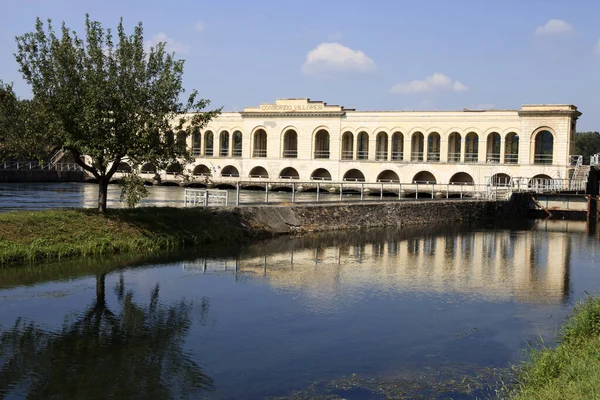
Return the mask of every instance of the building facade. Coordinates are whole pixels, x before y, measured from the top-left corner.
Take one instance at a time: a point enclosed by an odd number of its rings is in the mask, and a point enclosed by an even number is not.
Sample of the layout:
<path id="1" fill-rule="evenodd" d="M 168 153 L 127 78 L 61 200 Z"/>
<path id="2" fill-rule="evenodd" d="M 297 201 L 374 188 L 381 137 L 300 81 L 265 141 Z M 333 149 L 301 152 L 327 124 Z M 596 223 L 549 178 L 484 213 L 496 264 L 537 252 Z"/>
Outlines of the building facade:
<path id="1" fill-rule="evenodd" d="M 381 182 L 425 182 L 443 184 L 482 184 L 516 177 L 566 179 L 571 169 L 570 157 L 573 153 L 577 119 L 581 114 L 574 105 L 525 105 L 519 110 L 407 111 L 359 111 L 304 98 L 294 99 L 277 99 L 275 103 L 246 108 L 241 112 L 224 112 L 199 131 L 186 139 L 196 162 L 185 167 L 193 177 L 202 177 L 214 183 L 230 183 L 249 180 L 276 181 L 292 179 L 304 182 L 318 180 L 338 182 L 355 181 L 370 183 Z M 147 165 L 141 171 L 149 173 Z"/>

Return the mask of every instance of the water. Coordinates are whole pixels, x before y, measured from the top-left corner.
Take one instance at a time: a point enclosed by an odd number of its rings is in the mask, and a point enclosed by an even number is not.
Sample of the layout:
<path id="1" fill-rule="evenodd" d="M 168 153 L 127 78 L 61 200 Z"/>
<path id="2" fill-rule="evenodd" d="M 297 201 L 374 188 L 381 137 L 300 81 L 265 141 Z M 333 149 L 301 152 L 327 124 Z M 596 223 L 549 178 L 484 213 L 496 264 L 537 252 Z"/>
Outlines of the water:
<path id="1" fill-rule="evenodd" d="M 265 398 L 323 398 L 380 399 L 394 396 L 444 398 L 470 398 L 493 395 L 497 379 L 512 379 L 507 367 L 521 360 L 528 343 L 542 339 L 551 344 L 557 330 L 577 300 L 597 291 L 600 278 L 598 234 L 589 232 L 583 222 L 525 222 L 509 228 L 456 226 L 443 228 L 374 230 L 278 239 L 241 248 L 213 248 L 210 253 L 197 251 L 144 261 L 128 256 L 0 270 L 0 397 L 13 398 L 164 398 L 258 399 Z"/>

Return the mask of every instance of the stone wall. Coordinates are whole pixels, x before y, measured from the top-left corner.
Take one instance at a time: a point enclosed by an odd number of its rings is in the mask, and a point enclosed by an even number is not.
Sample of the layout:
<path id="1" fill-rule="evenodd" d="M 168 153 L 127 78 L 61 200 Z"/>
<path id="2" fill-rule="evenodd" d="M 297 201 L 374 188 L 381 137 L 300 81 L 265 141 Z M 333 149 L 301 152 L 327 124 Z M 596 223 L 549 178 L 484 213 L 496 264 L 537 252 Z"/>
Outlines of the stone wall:
<path id="1" fill-rule="evenodd" d="M 44 170 L 24 170 L 8 170 L 0 171 L 0 182 L 84 182 L 85 178 L 84 173 L 80 171 L 66 171 Z"/>

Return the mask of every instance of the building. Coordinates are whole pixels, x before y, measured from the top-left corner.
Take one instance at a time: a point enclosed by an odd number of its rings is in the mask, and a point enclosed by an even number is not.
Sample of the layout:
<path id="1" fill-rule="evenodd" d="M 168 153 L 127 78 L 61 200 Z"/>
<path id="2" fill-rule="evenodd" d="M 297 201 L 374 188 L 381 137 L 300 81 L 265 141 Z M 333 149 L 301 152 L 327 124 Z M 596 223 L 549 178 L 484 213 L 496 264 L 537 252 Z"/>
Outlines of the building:
<path id="1" fill-rule="evenodd" d="M 581 114 L 574 105 L 525 105 L 519 110 L 406 111 L 359 111 L 304 98 L 277 99 L 275 103 L 246 108 L 241 112 L 225 112 L 187 139 L 195 159 L 194 164 L 185 167 L 197 178 L 203 178 L 215 184 L 232 184 L 238 181 L 324 180 L 333 182 L 356 181 L 369 183 L 382 182 L 425 182 L 443 184 L 483 184 L 507 180 L 513 177 L 566 179 L 573 168 L 569 159 L 573 153 L 577 119 Z M 150 165 L 142 167 L 142 172 L 152 173 Z"/>

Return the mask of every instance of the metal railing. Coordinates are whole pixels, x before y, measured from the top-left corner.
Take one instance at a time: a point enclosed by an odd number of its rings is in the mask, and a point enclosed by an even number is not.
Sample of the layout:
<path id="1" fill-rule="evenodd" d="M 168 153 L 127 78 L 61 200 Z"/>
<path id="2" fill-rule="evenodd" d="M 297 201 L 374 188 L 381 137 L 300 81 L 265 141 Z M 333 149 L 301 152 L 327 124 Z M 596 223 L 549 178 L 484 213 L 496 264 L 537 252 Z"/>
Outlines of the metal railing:
<path id="1" fill-rule="evenodd" d="M 386 151 L 377 151 L 376 154 L 376 160 L 381 161 L 386 161 L 388 156 L 388 152 Z"/>
<path id="2" fill-rule="evenodd" d="M 461 159 L 461 153 L 459 152 L 457 153 L 448 153 L 448 162 L 451 163 L 459 163 Z"/>
<path id="3" fill-rule="evenodd" d="M 465 163 L 477 163 L 478 161 L 478 153 L 465 153 Z"/>
<path id="4" fill-rule="evenodd" d="M 424 157 L 424 153 L 422 152 L 412 152 L 411 155 L 411 161 L 423 161 Z"/>
<path id="5" fill-rule="evenodd" d="M 516 154 L 505 154 L 505 156 L 504 160 L 505 164 L 517 164 L 518 162 L 518 153 Z"/>
<path id="6" fill-rule="evenodd" d="M 200 156 L 201 154 L 201 148 L 199 147 L 195 147 L 193 148 L 192 149 L 192 156 Z"/>
<path id="7" fill-rule="evenodd" d="M 255 148 L 253 151 L 253 157 L 261 158 L 267 157 L 267 150 L 265 149 L 261 149 Z"/>
<path id="8" fill-rule="evenodd" d="M 21 162 L 23 161 L 5 161 L 0 164 L 0 170 L 10 171 L 25 170 L 37 170 L 60 171 L 84 171 L 82 167 L 75 163 L 55 163 L 53 164 L 49 162 L 33 161 Z"/>
<path id="9" fill-rule="evenodd" d="M 223 157 L 227 157 L 229 154 L 229 149 L 227 148 L 221 148 L 220 151 L 220 156 Z"/>
<path id="10" fill-rule="evenodd" d="M 297 150 L 284 150 L 283 153 L 283 158 L 297 158 L 298 152 Z"/>
<path id="11" fill-rule="evenodd" d="M 440 153 L 438 152 L 432 152 L 427 154 L 427 161 L 430 162 L 439 162 L 440 160 Z"/>
<path id="12" fill-rule="evenodd" d="M 357 159 L 362 160 L 368 159 L 368 151 L 357 151 Z"/>
<path id="13" fill-rule="evenodd" d="M 351 150 L 344 150 L 341 155 L 342 160 L 352 160 L 353 158 L 353 151 Z"/>
<path id="14" fill-rule="evenodd" d="M 208 157 L 212 157 L 213 155 L 213 147 L 206 147 L 205 150 L 205 156 Z"/>
<path id="15" fill-rule="evenodd" d="M 403 152 L 399 152 L 395 151 L 397 152 L 392 152 L 392 161 L 402 161 L 403 159 Z"/>
<path id="16" fill-rule="evenodd" d="M 314 153 L 314 158 L 317 159 L 329 159 L 330 155 L 330 151 L 328 150 L 315 150 Z"/>
<path id="17" fill-rule="evenodd" d="M 229 193 L 227 190 L 211 189 L 185 189 L 184 196 L 184 207 L 213 206 L 225 206 L 229 205 Z"/>
<path id="18" fill-rule="evenodd" d="M 241 157 L 242 155 L 242 149 L 240 148 L 234 148 L 232 152 L 232 157 Z"/>
<path id="19" fill-rule="evenodd" d="M 570 155 L 569 158 L 569 165 L 571 166 L 580 167 L 582 164 L 583 166 L 583 156 L 581 155 Z"/>
<path id="20" fill-rule="evenodd" d="M 500 153 L 488 153 L 486 157 L 486 162 L 489 163 L 500 163 Z"/>
<path id="21" fill-rule="evenodd" d="M 534 163 L 537 164 L 552 164 L 553 160 L 553 155 L 551 154 L 535 154 L 534 157 Z"/>

